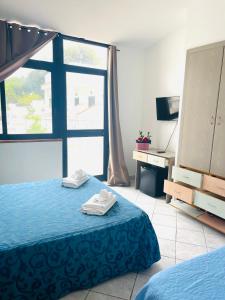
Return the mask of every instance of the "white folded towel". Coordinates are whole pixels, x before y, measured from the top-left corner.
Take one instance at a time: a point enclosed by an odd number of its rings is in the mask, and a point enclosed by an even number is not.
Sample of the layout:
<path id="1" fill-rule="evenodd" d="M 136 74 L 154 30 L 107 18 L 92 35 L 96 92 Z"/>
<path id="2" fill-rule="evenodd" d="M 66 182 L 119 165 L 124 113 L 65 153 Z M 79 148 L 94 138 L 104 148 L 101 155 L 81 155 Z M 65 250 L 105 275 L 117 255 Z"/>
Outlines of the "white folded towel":
<path id="1" fill-rule="evenodd" d="M 74 171 L 76 172 L 69 177 L 63 178 L 62 183 L 63 186 L 66 187 L 73 188 L 77 188 L 81 186 L 83 184 L 90 178 L 84 171 L 80 169 L 81 170 Z"/>
<path id="2" fill-rule="evenodd" d="M 96 194 L 91 197 L 87 202 L 83 204 L 81 208 L 81 212 L 92 215 L 103 215 L 108 212 L 111 207 L 116 203 L 116 196 L 111 193 L 113 192 L 109 192 L 105 189 L 103 190 L 101 190 L 99 194 Z"/>
<path id="3" fill-rule="evenodd" d="M 75 180 L 81 180 L 88 175 L 86 173 L 84 170 L 80 169 L 79 169 L 75 171 L 73 175 L 72 173 L 71 179 L 72 178 Z"/>

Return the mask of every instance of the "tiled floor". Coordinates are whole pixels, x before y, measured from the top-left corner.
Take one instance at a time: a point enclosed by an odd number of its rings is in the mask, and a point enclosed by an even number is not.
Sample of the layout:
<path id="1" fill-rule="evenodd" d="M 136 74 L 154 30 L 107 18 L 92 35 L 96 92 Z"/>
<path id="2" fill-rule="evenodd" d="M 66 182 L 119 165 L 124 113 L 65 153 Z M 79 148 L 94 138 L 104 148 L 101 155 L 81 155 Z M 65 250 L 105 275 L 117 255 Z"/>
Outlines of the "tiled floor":
<path id="1" fill-rule="evenodd" d="M 127 188 L 123 187 L 115 187 L 114 189 L 124 197 L 144 210 L 149 216 L 152 222 L 158 237 L 162 259 L 146 271 L 138 273 L 131 273 L 124 276 L 113 279 L 97 286 L 89 290 L 75 292 L 63 298 L 63 300 L 125 300 L 134 299 L 137 292 L 149 279 L 152 275 L 167 267 L 183 261 L 225 245 L 225 235 L 222 234 L 202 224 L 165 203 L 165 199 L 155 199 L 144 194 L 132 187 Z"/>

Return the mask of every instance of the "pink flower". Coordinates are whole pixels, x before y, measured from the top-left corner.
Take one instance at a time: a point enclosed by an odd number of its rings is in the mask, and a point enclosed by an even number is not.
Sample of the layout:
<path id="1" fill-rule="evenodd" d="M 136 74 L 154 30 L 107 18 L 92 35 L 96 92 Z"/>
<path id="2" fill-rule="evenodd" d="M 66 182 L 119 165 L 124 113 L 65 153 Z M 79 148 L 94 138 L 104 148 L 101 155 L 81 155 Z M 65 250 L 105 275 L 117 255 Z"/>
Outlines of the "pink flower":
<path id="1" fill-rule="evenodd" d="M 142 141 L 144 143 L 148 143 L 149 141 L 150 140 L 146 137 L 144 137 Z"/>

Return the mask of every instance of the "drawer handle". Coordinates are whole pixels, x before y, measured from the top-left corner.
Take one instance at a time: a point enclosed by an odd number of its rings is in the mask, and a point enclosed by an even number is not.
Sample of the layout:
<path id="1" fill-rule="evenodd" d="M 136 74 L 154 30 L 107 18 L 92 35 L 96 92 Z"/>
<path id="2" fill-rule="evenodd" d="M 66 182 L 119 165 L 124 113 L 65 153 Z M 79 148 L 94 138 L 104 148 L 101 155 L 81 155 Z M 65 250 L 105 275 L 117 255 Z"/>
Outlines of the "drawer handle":
<path id="1" fill-rule="evenodd" d="M 190 177 L 185 175 L 182 176 L 186 179 L 190 179 Z"/>

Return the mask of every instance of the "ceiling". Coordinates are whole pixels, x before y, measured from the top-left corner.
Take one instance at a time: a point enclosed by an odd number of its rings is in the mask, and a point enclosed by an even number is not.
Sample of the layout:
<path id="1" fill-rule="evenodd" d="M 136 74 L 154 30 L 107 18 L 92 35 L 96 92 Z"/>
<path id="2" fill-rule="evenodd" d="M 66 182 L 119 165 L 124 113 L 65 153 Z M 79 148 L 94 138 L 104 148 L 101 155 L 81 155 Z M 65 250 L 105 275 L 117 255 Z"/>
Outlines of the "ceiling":
<path id="1" fill-rule="evenodd" d="M 46 28 L 51 28 L 65 34 L 84 38 L 101 42 L 116 44 L 123 44 L 128 46 L 144 48 L 149 46 L 173 31 L 184 26 L 186 21 L 186 6 L 188 1 L 182 0 L 60 0 L 29 0 L 0 0 L 0 19 L 15 20 L 25 24 L 36 24 Z"/>

